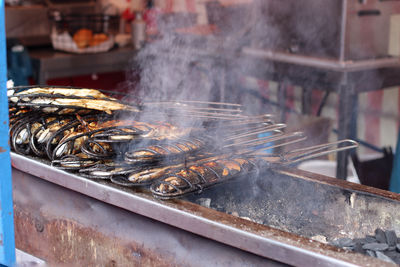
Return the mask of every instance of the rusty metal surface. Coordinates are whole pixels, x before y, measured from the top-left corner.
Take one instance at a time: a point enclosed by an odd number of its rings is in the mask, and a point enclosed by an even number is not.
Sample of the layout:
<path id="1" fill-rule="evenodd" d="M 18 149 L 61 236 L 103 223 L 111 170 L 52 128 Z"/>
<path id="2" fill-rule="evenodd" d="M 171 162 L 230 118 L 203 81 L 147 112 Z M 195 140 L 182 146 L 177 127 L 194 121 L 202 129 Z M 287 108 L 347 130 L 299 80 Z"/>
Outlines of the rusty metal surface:
<path id="1" fill-rule="evenodd" d="M 272 266 L 282 266 L 282 265 L 266 259 L 190 233 L 168 225 L 110 205 L 37 178 L 18 170 L 14 169 L 14 189 L 16 240 L 17 247 L 34 255 L 44 259 L 51 265 L 80 266 L 239 266 L 247 265 L 262 266 L 268 263 Z"/>
<path id="2" fill-rule="evenodd" d="M 210 209 L 184 200 L 160 201 L 153 199 L 148 192 L 143 192 L 119 187 L 109 183 L 102 183 L 93 181 L 55 169 L 46 164 L 12 153 L 12 160 L 13 167 L 56 184 L 60 185 L 66 189 L 70 189 L 99 200 L 119 207 L 143 216 L 207 238 L 266 258 L 292 265 L 305 265 L 312 266 L 316 265 L 333 266 L 371 266 L 384 263 L 379 260 L 348 252 L 293 234 Z M 209 252 L 206 248 L 205 255 Z M 90 218 L 90 214 L 85 216 Z"/>

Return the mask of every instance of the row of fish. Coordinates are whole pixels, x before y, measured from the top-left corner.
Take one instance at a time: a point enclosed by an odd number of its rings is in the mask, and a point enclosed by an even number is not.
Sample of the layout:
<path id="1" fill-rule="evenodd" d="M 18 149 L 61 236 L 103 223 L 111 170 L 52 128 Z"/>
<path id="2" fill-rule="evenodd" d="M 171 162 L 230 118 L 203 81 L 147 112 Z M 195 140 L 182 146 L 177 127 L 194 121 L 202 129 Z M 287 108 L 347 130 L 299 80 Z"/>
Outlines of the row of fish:
<path id="1" fill-rule="evenodd" d="M 142 106 L 123 103 L 102 93 L 98 90 L 62 87 L 27 87 L 9 89 L 10 138 L 11 148 L 17 153 L 47 158 L 55 167 L 74 172 L 91 179 L 109 179 L 115 183 L 126 186 L 149 186 L 154 196 L 161 198 L 178 197 L 191 192 L 200 191 L 204 188 L 257 170 L 261 165 L 284 164 L 335 151 L 331 147 L 341 145 L 339 151 L 357 146 L 354 141 L 348 140 L 294 151 L 277 155 L 264 153 L 266 148 L 275 148 L 306 139 L 302 133 L 284 133 L 285 124 L 275 124 L 268 116 L 250 117 L 233 115 L 228 116 L 217 114 L 219 128 L 211 124 L 206 127 L 183 127 L 163 121 L 148 120 L 140 121 L 137 115 L 144 111 Z M 226 110 L 213 108 L 209 114 Z M 259 135 L 268 133 L 263 138 Z M 204 117 L 204 109 L 200 115 Z"/>

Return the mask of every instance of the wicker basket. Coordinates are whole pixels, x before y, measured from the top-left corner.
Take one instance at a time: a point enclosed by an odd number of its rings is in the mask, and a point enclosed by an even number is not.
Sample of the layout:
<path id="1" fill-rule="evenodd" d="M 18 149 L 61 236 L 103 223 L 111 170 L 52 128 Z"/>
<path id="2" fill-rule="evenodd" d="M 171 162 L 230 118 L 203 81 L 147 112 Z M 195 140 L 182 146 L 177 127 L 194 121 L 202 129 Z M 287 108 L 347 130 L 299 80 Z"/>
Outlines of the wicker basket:
<path id="1" fill-rule="evenodd" d="M 54 49 L 75 53 L 96 53 L 108 51 L 114 46 L 114 35 L 117 31 L 119 22 L 118 16 L 113 16 L 98 14 L 92 14 L 88 15 L 78 14 L 62 15 L 59 13 L 54 13 L 51 18 L 53 26 L 51 36 L 52 45 Z"/>

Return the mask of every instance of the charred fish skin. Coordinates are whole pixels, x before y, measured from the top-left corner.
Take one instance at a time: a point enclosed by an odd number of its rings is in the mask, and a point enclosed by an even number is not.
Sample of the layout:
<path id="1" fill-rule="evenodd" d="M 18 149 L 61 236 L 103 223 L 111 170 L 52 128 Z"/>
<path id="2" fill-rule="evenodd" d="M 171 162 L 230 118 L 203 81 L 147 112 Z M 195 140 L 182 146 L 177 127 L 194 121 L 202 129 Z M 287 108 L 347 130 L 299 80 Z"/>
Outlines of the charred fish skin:
<path id="1" fill-rule="evenodd" d="M 19 90 L 9 90 L 9 101 L 21 106 L 28 106 L 35 109 L 39 109 L 45 112 L 52 113 L 57 112 L 61 114 L 73 113 L 80 110 L 95 110 L 104 112 L 108 114 L 118 111 L 123 110 L 126 112 L 134 112 L 136 113 L 140 111 L 140 107 L 132 105 L 124 104 L 116 99 L 103 94 L 99 91 L 94 89 L 60 87 L 50 87 L 52 86 L 42 87 L 37 86 L 35 87 L 19 88 Z"/>
<path id="2" fill-rule="evenodd" d="M 134 162 L 138 163 L 143 162 L 156 162 L 165 159 L 182 159 L 199 151 L 205 147 L 205 142 L 198 138 L 193 138 L 191 139 L 180 139 L 168 142 L 155 144 L 145 147 L 136 149 L 125 153 L 125 160 L 128 162 Z"/>
<path id="3" fill-rule="evenodd" d="M 236 158 L 220 159 L 190 166 L 176 171 L 157 181 L 151 185 L 150 189 L 154 196 L 160 198 L 166 198 L 177 197 L 196 191 L 200 191 L 209 186 L 229 180 L 244 174 L 253 170 L 256 165 L 251 158 L 237 157 Z"/>
<path id="4" fill-rule="evenodd" d="M 56 159 L 68 153 L 76 154 L 81 151 L 91 157 L 105 159 L 114 157 L 116 155 L 113 150 L 111 145 L 106 142 L 99 142 L 95 140 L 94 136 L 104 132 L 104 131 L 114 127 L 114 125 L 118 125 L 122 122 L 107 117 L 103 120 L 97 121 L 90 117 L 90 120 L 78 119 L 78 123 L 72 127 L 69 132 L 67 128 L 61 138 L 58 145 L 53 150 L 51 158 Z"/>
<path id="5" fill-rule="evenodd" d="M 64 118 L 59 116 L 48 116 L 40 125 L 35 131 L 32 131 L 30 138 L 29 145 L 31 149 L 34 154 L 41 157 L 46 155 L 45 148 L 46 150 L 46 142 L 50 139 L 51 135 L 55 131 L 68 123 L 73 118 L 69 117 Z"/>
<path id="6" fill-rule="evenodd" d="M 25 154 L 27 155 L 31 153 L 30 144 L 30 140 L 33 133 L 38 129 L 45 123 L 54 117 L 42 117 L 41 114 L 32 114 L 34 115 L 27 116 L 23 119 L 19 120 L 11 126 L 9 131 L 11 148 L 16 152 L 20 154 Z"/>
<path id="7" fill-rule="evenodd" d="M 121 165 L 118 164 L 120 163 L 116 163 L 113 161 L 108 161 L 106 160 L 94 165 L 90 167 L 79 170 L 80 175 L 87 178 L 94 179 L 108 179 L 112 178 L 115 174 L 113 173 L 117 172 L 122 169 Z"/>
<path id="8" fill-rule="evenodd" d="M 60 169 L 71 171 L 78 171 L 83 168 L 87 168 L 91 167 L 96 164 L 98 164 L 102 161 L 97 161 L 87 157 L 85 154 L 81 153 L 74 155 L 67 155 L 58 160 L 53 160 L 51 164 L 53 166 Z"/>
<path id="9" fill-rule="evenodd" d="M 125 178 L 131 182 L 130 186 L 137 186 L 148 185 L 152 183 L 156 180 L 160 179 L 173 172 L 180 169 L 185 168 L 185 166 L 192 166 L 196 161 L 198 165 L 201 162 L 207 162 L 211 160 L 217 159 L 221 159 L 227 155 L 222 155 L 216 156 L 214 153 L 203 151 L 200 153 L 196 153 L 187 157 L 183 160 L 172 161 L 168 160 L 163 160 L 159 162 L 155 161 L 143 162 L 131 166 L 136 166 L 136 168 L 130 171 L 118 174 L 124 175 Z M 143 166 L 141 169 L 137 169 L 139 166 Z M 133 164 L 131 162 L 125 161 L 129 164 Z"/>
<path id="10" fill-rule="evenodd" d="M 84 117 L 76 119 L 67 123 L 67 124 L 63 126 L 53 133 L 49 139 L 46 144 L 46 151 L 47 157 L 51 160 L 63 156 L 68 149 L 75 148 L 76 150 L 80 150 L 79 144 L 80 145 L 87 139 L 83 140 L 81 139 L 75 142 L 75 140 L 85 135 L 88 131 L 87 127 L 93 127 L 89 124 L 96 122 L 95 125 L 97 125 L 96 121 L 101 120 L 107 119 L 110 117 L 98 117 L 93 115 L 89 115 Z"/>

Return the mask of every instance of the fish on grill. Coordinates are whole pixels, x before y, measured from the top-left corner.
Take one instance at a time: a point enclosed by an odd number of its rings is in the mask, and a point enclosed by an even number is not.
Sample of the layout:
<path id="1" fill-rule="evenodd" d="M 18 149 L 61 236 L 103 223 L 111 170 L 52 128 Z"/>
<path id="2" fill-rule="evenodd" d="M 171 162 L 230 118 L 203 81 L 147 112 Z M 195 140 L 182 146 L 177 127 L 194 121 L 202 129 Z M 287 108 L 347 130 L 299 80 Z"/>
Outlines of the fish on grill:
<path id="1" fill-rule="evenodd" d="M 34 131 L 33 131 L 31 135 L 29 144 L 33 152 L 38 156 L 46 156 L 46 151 L 47 144 L 51 139 L 52 135 L 60 129 L 74 120 L 74 117 L 70 116 L 57 116 L 52 120 L 43 124 Z M 52 145 L 55 145 L 55 139 L 52 140 Z"/>
<path id="2" fill-rule="evenodd" d="M 130 120 L 115 120 L 113 125 L 111 122 L 108 129 L 104 127 L 103 131 L 95 133 L 93 136 L 93 140 L 99 142 L 114 142 L 136 140 L 140 142 L 144 139 L 153 140 L 175 139 L 188 134 L 192 130 L 190 129 L 177 127 L 169 123 L 161 122 L 157 122 L 153 123 L 136 121 Z"/>
<path id="3" fill-rule="evenodd" d="M 267 143 L 269 148 L 278 147 L 287 144 L 304 140 L 302 133 L 286 134 L 281 133 L 277 134 L 272 134 L 270 138 L 256 139 L 257 142 L 246 143 L 246 146 L 240 145 L 235 148 L 229 145 L 229 148 L 211 145 L 215 143 L 211 137 L 204 137 L 200 138 L 192 136 L 188 136 L 184 140 L 186 140 L 185 149 L 176 149 L 177 141 L 169 141 L 166 143 L 154 143 L 125 153 L 124 162 L 128 165 L 118 170 L 107 169 L 107 171 L 112 181 L 122 184 L 132 186 L 141 186 L 150 183 L 175 169 L 184 167 L 191 164 L 214 160 L 222 160 L 233 155 L 246 154 L 250 152 L 254 152 L 254 146 L 258 147 L 261 144 Z M 178 143 L 182 143 L 182 140 L 178 139 Z M 269 142 L 273 140 L 273 145 Z"/>
<path id="4" fill-rule="evenodd" d="M 123 142 L 125 144 L 130 141 L 159 140 L 175 138 L 188 132 L 186 129 L 182 129 L 167 123 L 154 124 L 129 120 L 120 120 L 107 117 L 102 120 L 95 117 L 89 117 L 89 121 L 78 116 L 78 120 L 69 127 L 60 129 L 58 133 L 53 136 L 53 140 L 58 135 L 58 143 L 57 147 L 53 149 L 49 149 L 49 158 L 54 159 L 59 158 L 67 154 L 75 154 L 80 152 L 82 147 L 84 147 L 84 152 L 93 157 L 99 156 L 100 157 L 111 157 L 114 155 L 113 150 L 116 144 Z M 118 135 L 113 134 L 118 131 Z"/>
<path id="5" fill-rule="evenodd" d="M 53 160 L 59 158 L 68 154 L 70 155 L 76 154 L 81 152 L 81 148 L 84 143 L 89 137 L 93 132 L 100 131 L 104 127 L 108 127 L 117 121 L 109 117 L 99 118 L 95 116 L 91 116 L 82 118 L 78 115 L 76 120 L 68 125 L 62 127 L 54 133 L 47 144 L 47 149 L 48 157 Z M 55 148 L 53 144 L 56 144 Z"/>
<path id="6" fill-rule="evenodd" d="M 30 140 L 33 134 L 44 125 L 53 121 L 57 118 L 53 115 L 37 114 L 32 114 L 31 116 L 27 116 L 23 119 L 14 124 L 10 128 L 10 132 L 11 146 L 17 153 L 26 154 L 30 154 L 31 150 Z"/>
<path id="7" fill-rule="evenodd" d="M 43 94 L 55 95 L 70 96 L 87 97 L 89 96 L 95 98 L 108 98 L 113 99 L 102 93 L 98 90 L 94 89 L 81 88 L 63 87 L 38 87 L 35 86 L 31 87 L 18 87 L 15 89 L 9 89 L 8 97 L 12 97 L 18 95 L 25 95 L 30 96 L 28 95 Z"/>
<path id="8" fill-rule="evenodd" d="M 302 141 L 306 138 L 302 132 L 284 133 L 285 124 L 275 124 L 268 115 L 251 117 L 245 116 L 233 106 L 226 108 L 201 106 L 211 104 L 206 102 L 197 107 L 185 106 L 183 110 L 178 102 L 171 108 L 168 103 L 163 104 L 166 110 L 174 112 L 166 114 L 170 122 L 158 122 L 166 117 L 162 110 L 153 116 L 140 116 L 143 121 L 137 121 L 133 113 L 141 112 L 143 106 L 125 104 L 96 90 L 61 87 L 34 87 L 15 88 L 8 91 L 9 103 L 11 148 L 18 153 L 42 156 L 47 155 L 54 167 L 70 171 L 91 179 L 109 179 L 113 182 L 125 186 L 149 186 L 154 196 L 163 199 L 178 197 L 191 192 L 201 192 L 204 188 L 255 172 L 264 167 L 268 168 L 290 164 L 321 155 L 355 147 L 358 143 L 348 140 L 274 154 L 268 153 L 273 149 Z M 185 116 L 196 118 L 196 123 L 184 124 L 172 116 L 179 111 L 186 111 Z M 201 124 L 201 130 L 192 126 Z M 331 145 L 338 147 L 331 150 Z"/>
<path id="9" fill-rule="evenodd" d="M 156 143 L 168 140 L 174 140 L 190 131 L 189 129 L 180 128 L 167 123 L 149 123 L 127 120 L 125 121 L 115 121 L 114 126 L 102 128 L 103 124 L 95 131 L 91 133 L 88 139 L 83 143 L 82 150 L 85 153 L 96 158 L 111 158 L 124 153 L 132 147 L 137 147 L 144 143 Z M 140 153 L 143 151 L 137 151 L 137 154 L 132 153 L 132 157 L 125 159 L 131 163 L 139 162 L 137 163 L 143 162 L 150 157 Z M 185 151 L 194 150 L 196 141 L 192 141 L 193 144 L 186 145 L 182 140 L 175 142 L 179 143 L 178 148 L 181 151 Z M 135 149 L 131 152 L 135 151 L 138 149 Z"/>
<path id="10" fill-rule="evenodd" d="M 10 125 L 12 125 L 14 121 L 27 115 L 27 114 L 32 111 L 28 108 L 12 107 L 10 107 L 9 110 L 9 119 Z"/>
<path id="11" fill-rule="evenodd" d="M 177 169 L 180 169 L 195 162 L 199 163 L 213 160 L 219 158 L 227 157 L 227 155 L 221 155 L 215 156 L 214 153 L 202 151 L 202 153 L 197 153 L 191 157 L 190 155 L 184 160 L 174 162 L 166 161 L 159 162 L 156 164 L 144 166 L 140 169 L 136 168 L 130 169 L 129 168 L 123 172 L 114 172 L 113 175 L 119 175 L 121 179 L 124 178 L 126 183 L 129 183 L 131 186 L 149 184 L 158 179 L 172 172 Z"/>
<path id="12" fill-rule="evenodd" d="M 57 167 L 57 168 L 72 171 L 77 171 L 83 168 L 88 168 L 100 163 L 100 161 L 89 157 L 85 154 L 83 153 L 79 153 L 75 155 L 67 155 L 61 158 L 62 159 L 53 160 L 52 162 L 52 166 Z"/>
<path id="13" fill-rule="evenodd" d="M 22 90 L 13 90 L 9 95 L 9 101 L 21 106 L 27 106 L 42 110 L 43 112 L 65 114 L 76 112 L 77 109 L 86 113 L 91 110 L 95 110 L 104 112 L 110 114 L 115 111 L 137 112 L 141 111 L 138 106 L 130 105 L 121 103 L 117 99 L 109 97 L 97 90 L 93 89 L 83 89 L 63 87 L 59 88 L 55 87 L 35 87 Z"/>
<path id="14" fill-rule="evenodd" d="M 204 188 L 219 183 L 244 175 L 261 168 L 270 168 L 293 164 L 309 159 L 335 152 L 357 147 L 358 143 L 352 140 L 345 139 L 334 142 L 318 145 L 292 150 L 278 154 L 259 152 L 255 152 L 247 154 L 237 155 L 227 158 L 217 158 L 207 162 L 202 162 L 178 169 L 174 170 L 152 184 L 150 189 L 155 197 L 167 199 L 169 198 L 178 197 L 191 192 L 200 191 Z"/>
<path id="15" fill-rule="evenodd" d="M 124 163 L 113 160 L 103 160 L 105 161 L 100 161 L 96 164 L 92 166 L 79 170 L 80 175 L 91 179 L 108 179 L 112 178 L 114 172 L 116 172 L 120 171 L 124 169 Z"/>
<path id="16" fill-rule="evenodd" d="M 257 165 L 254 157 L 246 156 L 234 156 L 229 158 L 214 160 L 192 165 L 184 168 L 179 169 L 152 184 L 150 188 L 154 196 L 161 198 L 167 198 L 179 196 L 188 193 L 201 190 L 204 188 L 217 183 L 220 183 L 233 178 L 257 169 Z"/>
<path id="17" fill-rule="evenodd" d="M 129 151 L 125 153 L 125 161 L 132 163 L 154 162 L 159 161 L 166 159 L 181 159 L 186 157 L 191 154 L 195 153 L 204 148 L 206 141 L 200 138 L 192 137 L 182 138 L 175 140 L 171 140 L 170 142 L 160 143 L 153 144 L 146 147 L 138 148 L 134 150 Z"/>

